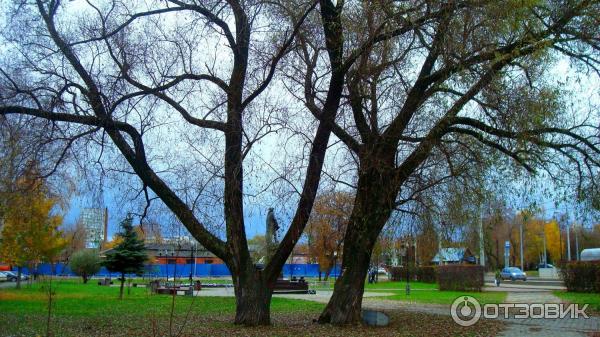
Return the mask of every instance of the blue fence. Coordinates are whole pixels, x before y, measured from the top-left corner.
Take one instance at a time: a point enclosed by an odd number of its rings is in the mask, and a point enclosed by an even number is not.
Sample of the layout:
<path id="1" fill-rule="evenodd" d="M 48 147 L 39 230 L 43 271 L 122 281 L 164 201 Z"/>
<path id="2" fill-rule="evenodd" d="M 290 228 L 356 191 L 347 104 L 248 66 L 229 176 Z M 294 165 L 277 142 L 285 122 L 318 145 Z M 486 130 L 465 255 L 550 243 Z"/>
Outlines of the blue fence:
<path id="1" fill-rule="evenodd" d="M 175 276 L 179 278 L 187 278 L 191 273 L 196 277 L 217 277 L 230 276 L 231 274 L 226 265 L 222 264 L 196 264 L 195 266 L 191 264 L 172 264 L 160 265 L 155 264 L 151 265 L 146 265 L 144 269 L 144 276 L 149 277 L 156 277 L 163 278 Z M 294 276 L 298 277 L 318 277 L 319 271 L 319 264 L 285 264 L 283 270 L 283 277 L 290 277 Z M 41 264 L 31 270 L 27 268 L 23 268 L 23 272 L 29 274 L 50 275 L 75 276 L 68 266 L 60 263 L 53 266 L 49 264 Z M 99 273 L 94 276 L 102 277 L 117 276 L 117 274 L 109 272 L 106 268 L 102 267 Z M 337 265 L 330 273 L 331 276 L 339 276 L 340 269 Z"/>

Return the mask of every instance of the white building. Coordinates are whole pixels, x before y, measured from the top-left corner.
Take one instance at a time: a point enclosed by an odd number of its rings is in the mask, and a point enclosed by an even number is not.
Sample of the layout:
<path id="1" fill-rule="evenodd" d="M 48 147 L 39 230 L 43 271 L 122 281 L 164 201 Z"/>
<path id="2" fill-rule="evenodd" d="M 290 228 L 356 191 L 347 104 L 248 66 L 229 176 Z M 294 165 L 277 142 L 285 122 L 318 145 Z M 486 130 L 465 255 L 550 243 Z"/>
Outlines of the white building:
<path id="1" fill-rule="evenodd" d="M 107 222 L 107 218 L 108 214 L 107 209 L 93 208 L 84 208 L 81 212 L 81 220 L 86 232 L 86 238 L 85 242 L 86 248 L 100 248 L 101 243 L 106 240 Z"/>

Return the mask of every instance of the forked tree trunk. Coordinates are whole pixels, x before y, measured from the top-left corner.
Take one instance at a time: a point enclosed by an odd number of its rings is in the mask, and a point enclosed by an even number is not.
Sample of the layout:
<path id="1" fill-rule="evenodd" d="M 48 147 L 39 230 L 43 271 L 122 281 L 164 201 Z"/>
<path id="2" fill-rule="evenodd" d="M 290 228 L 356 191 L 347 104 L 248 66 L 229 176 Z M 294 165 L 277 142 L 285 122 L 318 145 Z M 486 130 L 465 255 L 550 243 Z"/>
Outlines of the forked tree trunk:
<path id="1" fill-rule="evenodd" d="M 356 237 L 344 243 L 344 254 L 342 270 L 341 274 L 335 283 L 334 291 L 330 300 L 319 318 L 319 323 L 329 323 L 337 325 L 355 324 L 361 322 L 361 311 L 364 288 L 365 281 L 371 258 L 372 249 L 378 235 L 373 230 L 369 233 L 364 233 L 365 237 Z"/>
<path id="2" fill-rule="evenodd" d="M 386 165 L 380 165 L 386 162 L 384 156 L 375 156 L 375 162 L 363 161 L 357 187 L 357 192 L 351 217 L 344 238 L 344 244 L 342 260 L 342 272 L 335 284 L 334 291 L 326 307 L 319 318 L 319 323 L 329 323 L 337 325 L 356 324 L 361 322 L 361 310 L 364 285 L 371 259 L 372 250 L 383 227 L 389 218 L 398 192 L 398 187 L 391 185 L 393 170 L 385 169 Z M 392 166 L 393 158 L 387 158 L 388 168 Z"/>
<path id="3" fill-rule="evenodd" d="M 236 314 L 234 323 L 249 326 L 270 325 L 270 305 L 272 294 L 272 289 L 262 278 L 259 271 L 249 270 L 243 275 L 234 276 L 234 283 L 236 298 Z M 251 268 L 254 269 L 253 265 Z"/>
<path id="4" fill-rule="evenodd" d="M 366 276 L 366 271 L 368 267 L 368 259 L 365 266 L 364 262 L 353 264 L 343 268 L 342 275 L 336 280 L 334 291 L 332 296 L 326 307 L 319 318 L 319 323 L 329 323 L 339 325 L 351 324 L 361 322 L 362 295 L 364 290 L 364 284 Z"/>

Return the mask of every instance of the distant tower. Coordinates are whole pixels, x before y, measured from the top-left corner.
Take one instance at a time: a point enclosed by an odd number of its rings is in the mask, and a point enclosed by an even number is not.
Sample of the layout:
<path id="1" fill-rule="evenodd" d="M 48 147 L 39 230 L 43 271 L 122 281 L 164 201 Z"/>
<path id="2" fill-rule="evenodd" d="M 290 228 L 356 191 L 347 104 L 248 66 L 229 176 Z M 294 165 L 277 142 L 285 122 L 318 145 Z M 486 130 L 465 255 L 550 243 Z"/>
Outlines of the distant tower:
<path id="1" fill-rule="evenodd" d="M 81 214 L 81 220 L 86 232 L 86 237 L 85 244 L 86 248 L 100 248 L 101 243 L 106 242 L 107 223 L 108 213 L 107 209 L 95 208 L 83 208 Z"/>

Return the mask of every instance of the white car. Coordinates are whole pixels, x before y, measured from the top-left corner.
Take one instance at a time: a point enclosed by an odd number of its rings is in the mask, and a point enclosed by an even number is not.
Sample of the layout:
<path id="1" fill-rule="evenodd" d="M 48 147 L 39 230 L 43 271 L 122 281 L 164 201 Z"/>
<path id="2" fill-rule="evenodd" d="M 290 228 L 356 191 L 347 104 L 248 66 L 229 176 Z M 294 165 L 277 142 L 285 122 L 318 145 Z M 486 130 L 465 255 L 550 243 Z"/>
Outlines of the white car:
<path id="1" fill-rule="evenodd" d="M 16 282 L 18 278 L 17 274 L 11 271 L 7 271 L 3 273 L 7 274 L 6 275 L 7 280 L 12 282 Z M 29 279 L 29 276 L 23 273 L 22 272 L 20 278 L 23 282 L 24 281 Z"/>

